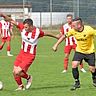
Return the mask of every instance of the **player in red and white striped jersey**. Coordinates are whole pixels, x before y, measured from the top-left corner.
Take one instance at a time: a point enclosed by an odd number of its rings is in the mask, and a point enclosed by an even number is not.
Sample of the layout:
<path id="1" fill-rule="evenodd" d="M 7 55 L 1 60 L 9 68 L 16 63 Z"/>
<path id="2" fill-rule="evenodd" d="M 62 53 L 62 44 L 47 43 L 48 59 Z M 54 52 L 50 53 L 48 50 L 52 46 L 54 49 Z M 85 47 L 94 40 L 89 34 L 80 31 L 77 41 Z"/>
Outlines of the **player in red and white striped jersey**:
<path id="1" fill-rule="evenodd" d="M 64 60 L 64 70 L 61 72 L 64 73 L 68 70 L 68 62 L 70 53 L 72 49 L 75 50 L 76 48 L 76 43 L 77 45 L 76 40 L 73 36 L 70 37 L 65 39 L 65 44 L 64 51 L 65 55 Z M 71 25 L 73 16 L 70 14 L 68 14 L 66 18 L 67 19 L 67 23 L 63 25 L 61 29 L 60 34 L 56 35 L 59 37 L 60 37 L 65 34 L 71 29 L 72 29 L 72 26 Z M 82 72 L 86 72 L 83 67 L 83 64 L 80 64 L 80 69 Z"/>
<path id="2" fill-rule="evenodd" d="M 0 35 L 2 39 L 2 43 L 0 45 L 0 49 L 1 51 L 5 43 L 7 43 L 7 54 L 8 56 L 12 56 L 14 55 L 10 54 L 11 48 L 11 36 L 13 35 L 12 28 L 13 28 L 12 24 L 4 20 L 1 20 L 0 23 Z"/>
<path id="3" fill-rule="evenodd" d="M 2 16 L 8 20 L 12 23 L 17 26 L 17 29 L 18 27 L 21 33 L 22 43 L 20 52 L 17 57 L 14 63 L 14 68 L 13 70 L 14 78 L 18 85 L 18 88 L 15 90 L 23 90 L 24 88 L 23 83 L 22 85 L 22 80 L 20 79 L 25 78 L 27 81 L 27 83 L 25 87 L 27 89 L 31 86 L 32 80 L 32 76 L 28 75 L 27 73 L 28 69 L 33 62 L 35 58 L 37 45 L 38 41 L 39 38 L 44 36 L 48 36 L 56 38 L 56 36 L 54 36 L 54 35 L 50 33 L 46 33 L 41 30 L 40 30 L 37 28 L 33 26 L 33 21 L 30 19 L 25 19 L 23 23 L 18 23 L 14 21 L 10 18 L 7 16 L 3 14 L 0 15 Z"/>

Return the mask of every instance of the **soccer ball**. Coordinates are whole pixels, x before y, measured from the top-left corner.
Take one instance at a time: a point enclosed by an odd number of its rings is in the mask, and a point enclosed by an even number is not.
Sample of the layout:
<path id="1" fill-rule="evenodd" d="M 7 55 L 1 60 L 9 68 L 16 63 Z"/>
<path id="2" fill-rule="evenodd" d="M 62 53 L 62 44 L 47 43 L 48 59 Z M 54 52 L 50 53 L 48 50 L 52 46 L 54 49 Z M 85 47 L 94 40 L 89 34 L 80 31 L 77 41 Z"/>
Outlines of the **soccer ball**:
<path id="1" fill-rule="evenodd" d="M 4 89 L 3 88 L 3 84 L 0 80 L 0 90 Z"/>

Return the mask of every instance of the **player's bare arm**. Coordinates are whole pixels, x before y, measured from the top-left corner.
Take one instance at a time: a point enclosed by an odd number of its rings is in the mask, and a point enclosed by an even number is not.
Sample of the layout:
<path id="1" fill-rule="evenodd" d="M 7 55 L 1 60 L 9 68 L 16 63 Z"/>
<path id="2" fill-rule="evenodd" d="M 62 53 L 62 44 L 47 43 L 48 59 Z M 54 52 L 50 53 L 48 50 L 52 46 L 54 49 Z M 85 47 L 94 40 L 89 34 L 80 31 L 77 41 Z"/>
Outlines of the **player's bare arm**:
<path id="1" fill-rule="evenodd" d="M 0 16 L 5 18 L 7 22 L 8 21 L 12 20 L 10 17 L 3 13 L 0 13 Z"/>
<path id="2" fill-rule="evenodd" d="M 16 26 L 17 26 L 17 22 L 15 21 L 10 17 L 3 13 L 0 13 L 1 18 L 2 17 L 7 21 L 15 25 Z"/>
<path id="3" fill-rule="evenodd" d="M 58 36 L 57 36 L 53 34 L 48 32 L 44 32 L 44 36 L 47 36 L 52 37 L 58 39 L 59 39 Z"/>
<path id="4" fill-rule="evenodd" d="M 66 38 L 66 35 L 62 35 L 58 41 L 56 42 L 52 48 L 54 51 L 57 51 L 57 48 L 60 43 Z"/>
<path id="5" fill-rule="evenodd" d="M 58 39 L 62 36 L 61 32 L 60 34 L 58 34 L 55 36 L 59 38 Z"/>

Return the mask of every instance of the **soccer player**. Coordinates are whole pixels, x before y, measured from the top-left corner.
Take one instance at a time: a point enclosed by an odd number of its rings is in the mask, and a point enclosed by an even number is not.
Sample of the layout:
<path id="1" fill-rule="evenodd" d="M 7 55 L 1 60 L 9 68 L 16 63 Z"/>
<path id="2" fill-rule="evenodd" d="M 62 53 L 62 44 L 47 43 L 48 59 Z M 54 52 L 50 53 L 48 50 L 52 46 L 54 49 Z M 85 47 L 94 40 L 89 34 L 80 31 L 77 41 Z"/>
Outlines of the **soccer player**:
<path id="1" fill-rule="evenodd" d="M 41 30 L 40 30 L 34 26 L 33 27 L 33 23 L 32 19 L 25 19 L 23 23 L 21 23 L 14 21 L 9 17 L 6 15 L 1 13 L 0 16 L 2 16 L 7 20 L 13 24 L 17 26 L 17 29 L 18 27 L 21 33 L 22 43 L 22 44 L 20 52 L 17 57 L 14 63 L 13 73 L 15 81 L 17 82 L 18 88 L 15 90 L 22 90 L 29 89 L 30 85 L 31 87 L 32 80 L 32 76 L 27 73 L 28 69 L 33 62 L 35 58 L 36 54 L 36 50 L 38 41 L 39 38 L 44 36 L 48 36 L 56 38 L 56 36 L 54 36 L 54 35 L 50 33 L 46 33 Z M 24 89 L 24 86 L 21 79 L 23 78 L 27 80 L 27 84 L 26 85 Z"/>
<path id="2" fill-rule="evenodd" d="M 2 41 L 0 45 L 0 49 L 1 51 L 5 43 L 7 43 L 7 56 L 14 56 L 10 53 L 11 49 L 11 37 L 13 37 L 13 35 L 12 28 L 13 28 L 12 24 L 8 22 L 5 20 L 1 20 L 0 23 L 0 34 Z"/>
<path id="3" fill-rule="evenodd" d="M 76 38 L 75 40 L 74 36 L 71 36 L 67 38 L 66 37 L 65 41 L 64 54 L 65 52 L 64 63 L 64 70 L 61 72 L 63 73 L 67 72 L 68 68 L 68 62 L 70 53 L 72 49 L 75 51 L 77 42 L 76 43 Z M 72 21 L 73 17 L 72 14 L 68 14 L 66 17 L 67 21 L 67 23 L 62 26 L 60 34 L 56 35 L 59 37 L 60 37 L 65 34 L 71 29 L 72 29 Z M 83 64 L 80 64 L 80 70 L 85 73 L 86 72 L 83 67 Z"/>
<path id="4" fill-rule="evenodd" d="M 90 26 L 84 25 L 81 18 L 77 18 L 73 19 L 72 23 L 73 29 L 70 30 L 66 35 L 62 35 L 62 37 L 57 41 L 53 47 L 53 50 L 56 51 L 59 44 L 67 37 L 74 36 L 76 38 L 77 42 L 76 52 L 75 52 L 72 63 L 72 71 L 73 77 L 75 81 L 75 83 L 72 87 L 71 90 L 77 90 L 75 89 L 80 88 L 80 82 L 79 77 L 78 64 L 80 64 L 80 63 L 83 59 L 88 63 L 89 67 L 89 69 L 92 75 L 93 84 L 96 88 L 96 74 L 95 63 L 95 59 L 94 44 L 94 37 L 96 34 L 96 30 L 95 30 Z"/>

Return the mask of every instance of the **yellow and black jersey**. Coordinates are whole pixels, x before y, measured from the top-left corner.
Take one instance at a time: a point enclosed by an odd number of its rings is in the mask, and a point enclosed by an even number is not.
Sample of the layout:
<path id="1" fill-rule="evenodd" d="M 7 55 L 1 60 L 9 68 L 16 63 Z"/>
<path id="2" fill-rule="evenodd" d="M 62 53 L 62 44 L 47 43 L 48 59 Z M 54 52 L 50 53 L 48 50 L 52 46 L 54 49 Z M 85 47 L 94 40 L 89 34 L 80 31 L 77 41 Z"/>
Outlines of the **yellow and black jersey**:
<path id="1" fill-rule="evenodd" d="M 66 35 L 67 37 L 74 36 L 77 41 L 77 44 L 76 51 L 79 52 L 86 54 L 89 54 L 94 52 L 94 37 L 96 34 L 96 29 L 95 31 L 92 27 L 88 26 L 85 25 L 84 28 L 85 29 L 81 32 L 75 31 L 77 30 L 71 29 Z"/>

